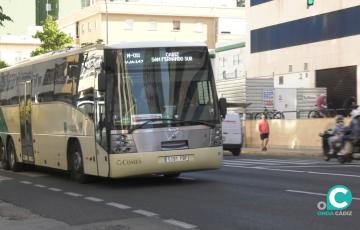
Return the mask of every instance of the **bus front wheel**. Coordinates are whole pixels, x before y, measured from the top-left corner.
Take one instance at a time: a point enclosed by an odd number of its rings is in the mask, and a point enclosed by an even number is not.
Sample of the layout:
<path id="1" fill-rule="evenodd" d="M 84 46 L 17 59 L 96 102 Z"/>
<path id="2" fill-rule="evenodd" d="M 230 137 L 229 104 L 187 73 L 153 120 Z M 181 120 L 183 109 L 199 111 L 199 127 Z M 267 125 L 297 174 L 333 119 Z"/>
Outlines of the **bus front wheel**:
<path id="1" fill-rule="evenodd" d="M 12 171 L 16 172 L 21 171 L 22 167 L 20 163 L 17 162 L 16 151 L 14 143 L 12 139 L 10 138 L 8 142 L 7 148 L 8 158 L 9 167 Z"/>
<path id="2" fill-rule="evenodd" d="M 69 156 L 70 174 L 72 179 L 81 183 L 86 183 L 88 182 L 88 178 L 89 177 L 84 174 L 84 165 L 82 153 L 80 145 L 77 141 L 75 141 L 69 145 Z"/>

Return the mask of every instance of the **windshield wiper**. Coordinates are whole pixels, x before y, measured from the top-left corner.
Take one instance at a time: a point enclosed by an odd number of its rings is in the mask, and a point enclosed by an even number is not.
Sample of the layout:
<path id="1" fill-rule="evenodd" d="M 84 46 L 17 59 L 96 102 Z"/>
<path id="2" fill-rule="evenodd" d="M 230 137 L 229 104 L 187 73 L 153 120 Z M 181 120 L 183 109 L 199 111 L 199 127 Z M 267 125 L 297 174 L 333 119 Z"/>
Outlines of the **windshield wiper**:
<path id="1" fill-rule="evenodd" d="M 130 134 L 134 131 L 138 129 L 140 129 L 146 125 L 152 122 L 161 121 L 173 121 L 177 122 L 180 120 L 172 119 L 156 118 L 152 119 L 146 119 L 146 121 L 138 126 L 136 126 L 128 130 L 129 135 Z"/>
<path id="2" fill-rule="evenodd" d="M 195 120 L 183 120 L 179 122 L 189 123 L 196 124 L 204 125 L 209 127 L 214 128 L 216 127 L 216 124 L 210 123 L 205 121 L 197 120 L 193 121 Z"/>
<path id="3" fill-rule="evenodd" d="M 214 124 L 204 121 L 197 120 L 195 121 L 191 120 L 187 120 L 169 119 L 159 118 L 155 118 L 153 119 L 146 119 L 146 121 L 138 126 L 132 128 L 128 130 L 129 135 L 130 134 L 135 131 L 135 130 L 140 129 L 150 123 L 158 121 L 171 121 L 174 123 L 188 123 L 204 125 L 209 127 L 214 128 L 216 127 L 216 124 Z"/>

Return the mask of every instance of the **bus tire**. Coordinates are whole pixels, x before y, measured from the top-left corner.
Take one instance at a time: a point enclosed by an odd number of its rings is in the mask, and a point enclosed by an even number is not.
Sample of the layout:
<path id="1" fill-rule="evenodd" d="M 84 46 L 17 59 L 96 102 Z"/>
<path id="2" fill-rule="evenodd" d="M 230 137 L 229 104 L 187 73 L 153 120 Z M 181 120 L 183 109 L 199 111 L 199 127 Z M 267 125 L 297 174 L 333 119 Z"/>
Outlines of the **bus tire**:
<path id="1" fill-rule="evenodd" d="M 179 177 L 181 173 L 170 173 L 168 174 L 164 174 L 164 177 L 169 178 L 178 178 Z"/>
<path id="2" fill-rule="evenodd" d="M 88 181 L 88 177 L 84 173 L 83 158 L 82 151 L 80 145 L 78 141 L 73 141 L 69 146 L 68 153 L 69 153 L 68 157 L 69 163 L 70 175 L 72 179 L 80 183 L 87 183 Z"/>
<path id="3" fill-rule="evenodd" d="M 241 146 L 240 148 L 232 149 L 231 150 L 232 155 L 235 156 L 239 156 L 241 152 Z"/>
<path id="4" fill-rule="evenodd" d="M 15 172 L 21 171 L 22 169 L 22 165 L 17 161 L 16 152 L 15 146 L 13 141 L 12 138 L 9 138 L 7 145 L 7 153 L 9 165 L 9 169 L 10 169 Z"/>
<path id="5" fill-rule="evenodd" d="M 9 170 L 9 162 L 7 157 L 6 156 L 5 146 L 4 146 L 2 141 L 0 139 L 0 164 L 2 169 Z"/>

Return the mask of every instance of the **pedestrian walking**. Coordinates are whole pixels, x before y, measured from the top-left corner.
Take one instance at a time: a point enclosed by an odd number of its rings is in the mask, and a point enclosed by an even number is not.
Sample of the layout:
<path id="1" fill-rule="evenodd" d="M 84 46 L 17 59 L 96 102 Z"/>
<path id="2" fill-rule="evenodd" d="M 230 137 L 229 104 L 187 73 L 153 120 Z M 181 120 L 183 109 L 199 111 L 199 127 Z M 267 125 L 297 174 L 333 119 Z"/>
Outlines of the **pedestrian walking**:
<path id="1" fill-rule="evenodd" d="M 262 114 L 261 119 L 258 124 L 258 128 L 260 133 L 261 145 L 261 150 L 263 151 L 267 151 L 267 146 L 269 139 L 269 125 L 266 117 L 265 114 Z"/>

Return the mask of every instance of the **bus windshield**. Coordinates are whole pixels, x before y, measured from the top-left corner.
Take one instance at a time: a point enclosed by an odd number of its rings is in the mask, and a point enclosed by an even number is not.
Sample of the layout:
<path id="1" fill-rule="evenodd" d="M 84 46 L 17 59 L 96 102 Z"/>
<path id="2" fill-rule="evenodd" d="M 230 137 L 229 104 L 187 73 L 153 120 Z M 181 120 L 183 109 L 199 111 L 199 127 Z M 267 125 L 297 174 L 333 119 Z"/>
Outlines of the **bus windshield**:
<path id="1" fill-rule="evenodd" d="M 206 47 L 173 47 L 169 48 L 153 48 L 133 49 L 113 50 L 110 60 L 114 62 L 112 66 L 116 66 L 113 70 L 111 104 L 112 121 L 114 129 L 128 129 L 141 126 L 144 122 L 153 119 L 158 121 L 149 123 L 153 127 L 160 127 L 172 120 L 189 121 L 188 124 L 196 124 L 200 121 L 215 124 L 219 123 L 219 118 L 216 100 L 216 94 L 214 90 L 214 81 L 207 49 Z M 175 123 L 179 126 L 179 121 Z"/>

